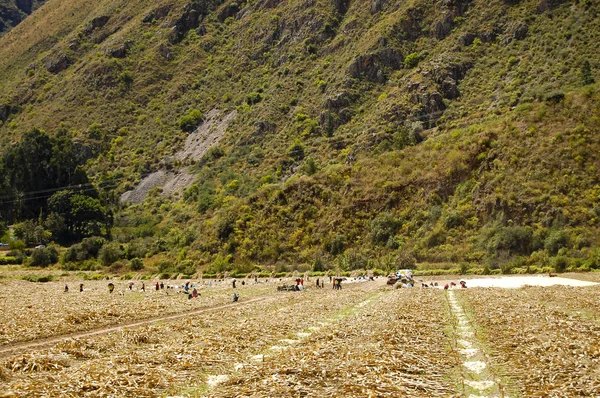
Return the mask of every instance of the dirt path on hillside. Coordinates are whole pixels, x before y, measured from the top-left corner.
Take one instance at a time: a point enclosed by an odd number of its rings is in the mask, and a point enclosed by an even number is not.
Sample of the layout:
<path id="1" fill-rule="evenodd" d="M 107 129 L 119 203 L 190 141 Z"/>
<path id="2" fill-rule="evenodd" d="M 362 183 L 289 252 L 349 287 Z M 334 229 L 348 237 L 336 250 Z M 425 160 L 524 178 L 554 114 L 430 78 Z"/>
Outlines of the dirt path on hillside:
<path id="1" fill-rule="evenodd" d="M 83 331 L 64 334 L 17 343 L 8 344 L 0 346 L 0 359 L 25 352 L 45 348 L 68 339 L 87 338 L 105 334 L 125 328 L 136 328 L 158 322 L 171 321 L 194 315 L 236 307 L 243 306 L 262 301 L 269 300 L 275 300 L 277 296 L 269 296 L 250 299 L 245 301 L 198 309 L 162 316 L 153 317 L 145 319 L 110 325 L 94 329 Z"/>

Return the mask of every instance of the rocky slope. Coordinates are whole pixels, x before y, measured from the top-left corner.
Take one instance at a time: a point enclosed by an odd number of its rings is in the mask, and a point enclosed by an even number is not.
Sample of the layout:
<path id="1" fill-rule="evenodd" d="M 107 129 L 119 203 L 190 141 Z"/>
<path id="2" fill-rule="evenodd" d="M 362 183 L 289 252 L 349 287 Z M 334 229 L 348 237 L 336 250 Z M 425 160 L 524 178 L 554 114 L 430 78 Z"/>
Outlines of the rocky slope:
<path id="1" fill-rule="evenodd" d="M 389 0 L 224 1 L 210 0 L 146 2 L 109 0 L 83 5 L 80 1 L 50 0 L 45 6 L 0 40 L 0 132 L 4 149 L 33 127 L 68 134 L 87 159 L 83 168 L 97 185 L 108 187 L 102 199 L 118 213 L 114 237 L 122 243 L 139 242 L 151 247 L 144 254 L 169 251 L 174 262 L 260 264 L 362 267 L 416 260 L 435 262 L 484 262 L 495 268 L 551 265 L 558 261 L 575 267 L 596 266 L 600 212 L 598 86 L 600 56 L 592 44 L 600 41 L 599 1 L 518 1 L 414 0 L 408 3 Z M 115 198 L 134 187 L 149 173 L 172 173 L 183 168 L 196 176 L 196 182 L 173 202 L 151 190 L 144 205 L 120 208 Z M 189 135 L 212 108 L 237 114 L 218 143 L 200 159 L 179 157 Z"/>

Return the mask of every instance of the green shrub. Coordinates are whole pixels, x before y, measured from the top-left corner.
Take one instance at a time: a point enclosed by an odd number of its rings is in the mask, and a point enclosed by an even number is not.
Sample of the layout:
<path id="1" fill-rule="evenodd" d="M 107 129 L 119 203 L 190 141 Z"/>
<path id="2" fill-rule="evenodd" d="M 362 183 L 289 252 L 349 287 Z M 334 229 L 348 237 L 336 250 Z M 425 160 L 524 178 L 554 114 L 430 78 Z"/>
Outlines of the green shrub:
<path id="1" fill-rule="evenodd" d="M 262 101 L 263 97 L 261 93 L 257 92 L 250 92 L 246 97 L 246 102 L 249 106 L 250 105 L 256 104 Z"/>
<path id="2" fill-rule="evenodd" d="M 552 259 L 552 265 L 555 271 L 558 272 L 564 272 L 570 264 L 570 262 L 568 258 L 564 256 L 558 256 Z"/>
<path id="3" fill-rule="evenodd" d="M 557 104 L 563 101 L 565 97 L 564 93 L 559 91 L 555 91 L 545 95 L 544 100 L 544 101 L 548 103 Z"/>
<path id="4" fill-rule="evenodd" d="M 382 213 L 377 216 L 371 221 L 371 230 L 370 234 L 372 243 L 375 244 L 379 244 L 386 243 L 395 233 L 402 225 L 402 222 L 394 217 L 391 213 Z"/>
<path id="5" fill-rule="evenodd" d="M 580 69 L 580 76 L 582 84 L 583 86 L 592 84 L 596 81 L 595 80 L 592 73 L 590 63 L 587 59 L 583 61 L 583 62 Z"/>
<path id="6" fill-rule="evenodd" d="M 1 257 L 0 258 L 0 265 L 17 265 L 22 263 L 22 257 L 12 256 L 3 256 Z"/>
<path id="7" fill-rule="evenodd" d="M 325 241 L 324 246 L 325 250 L 334 256 L 343 253 L 346 245 L 344 235 L 338 234 L 332 239 Z"/>
<path id="8" fill-rule="evenodd" d="M 160 273 L 174 272 L 173 265 L 171 261 L 166 259 L 160 260 L 157 266 Z"/>
<path id="9" fill-rule="evenodd" d="M 30 265 L 33 266 L 46 267 L 52 264 L 57 263 L 59 258 L 57 249 L 53 246 L 49 246 L 51 247 L 39 248 L 34 249 L 32 253 Z"/>
<path id="10" fill-rule="evenodd" d="M 137 257 L 130 260 L 130 266 L 131 270 L 136 271 L 142 270 L 144 267 L 143 262 L 139 257 L 138 259 Z"/>
<path id="11" fill-rule="evenodd" d="M 115 242 L 111 242 L 104 245 L 99 251 L 98 258 L 103 265 L 107 266 L 111 265 L 117 261 L 125 258 L 125 254 L 121 247 L 119 243 Z"/>
<path id="12" fill-rule="evenodd" d="M 197 109 L 192 109 L 189 113 L 183 116 L 179 120 L 179 128 L 183 131 L 187 132 L 191 132 L 195 130 L 198 125 L 203 121 L 203 116 L 202 112 Z"/>
<path id="13" fill-rule="evenodd" d="M 503 227 L 495 229 L 488 238 L 487 249 L 491 254 L 496 255 L 505 251 L 511 254 L 530 254 L 532 249 L 533 235 L 531 228 L 516 226 L 514 227 Z"/>
<path id="14" fill-rule="evenodd" d="M 404 63 L 405 67 L 408 68 L 413 68 L 417 66 L 420 60 L 420 58 L 419 54 L 415 52 L 415 53 L 408 54 L 405 58 Z"/>
<path id="15" fill-rule="evenodd" d="M 81 242 L 70 247 L 64 252 L 62 258 L 62 262 L 79 262 L 87 260 L 96 257 L 102 247 L 106 242 L 105 238 L 99 237 L 91 237 L 87 238 L 84 238 Z"/>
<path id="16" fill-rule="evenodd" d="M 43 275 L 45 276 L 37 275 L 26 275 L 22 277 L 21 278 L 21 279 L 26 281 L 39 283 L 43 283 L 52 281 L 56 279 L 56 276 L 52 275 Z"/>

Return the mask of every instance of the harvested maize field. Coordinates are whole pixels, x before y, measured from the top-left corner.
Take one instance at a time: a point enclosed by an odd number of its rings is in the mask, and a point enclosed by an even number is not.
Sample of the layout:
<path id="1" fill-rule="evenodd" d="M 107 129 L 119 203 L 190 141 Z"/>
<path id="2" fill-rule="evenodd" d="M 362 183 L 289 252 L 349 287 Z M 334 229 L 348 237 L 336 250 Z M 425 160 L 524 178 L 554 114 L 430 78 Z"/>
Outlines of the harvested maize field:
<path id="1" fill-rule="evenodd" d="M 277 283 L 237 285 L 240 301 L 233 303 L 231 281 L 198 287 L 202 296 L 191 299 L 173 289 L 155 291 L 153 283 L 146 282 L 146 292 L 129 291 L 127 282 L 121 280 L 112 294 L 106 288 L 107 281 L 84 282 L 86 290 L 80 294 L 76 285 L 67 293 L 61 290 L 64 283 L 53 282 L 42 284 L 10 280 L 0 281 L 3 329 L 0 347 L 0 397 L 161 396 L 203 397 L 328 396 L 360 397 L 579 396 L 600 396 L 600 383 L 598 375 L 600 355 L 600 286 L 580 287 L 526 287 L 517 289 L 477 288 L 444 290 L 428 288 L 395 289 L 381 280 L 345 284 L 341 290 L 315 287 L 312 280 L 305 291 L 277 292 Z M 82 322 L 66 323 L 67 316 L 78 317 Z M 42 300 L 39 291 L 52 298 Z M 38 300 L 15 297 L 38 296 Z M 101 316 L 87 317 L 91 311 Z"/>

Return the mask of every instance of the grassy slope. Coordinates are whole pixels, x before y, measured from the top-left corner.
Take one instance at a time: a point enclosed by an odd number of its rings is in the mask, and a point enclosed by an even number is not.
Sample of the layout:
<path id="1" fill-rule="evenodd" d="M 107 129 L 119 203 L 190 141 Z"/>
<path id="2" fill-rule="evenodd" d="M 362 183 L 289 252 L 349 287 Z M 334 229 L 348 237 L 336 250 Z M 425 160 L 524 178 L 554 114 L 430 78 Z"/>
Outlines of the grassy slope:
<path id="1" fill-rule="evenodd" d="M 185 2 L 161 2 L 174 5 L 166 19 L 144 24 L 141 19 L 158 6 L 139 1 L 104 0 L 91 7 L 80 2 L 53 0 L 0 40 L 0 98 L 17 110 L 0 128 L 4 144 L 36 125 L 54 133 L 61 125 L 84 143 L 100 139 L 108 149 L 87 164 L 96 181 L 121 181 L 118 191 L 132 187 L 142 174 L 154 169 L 180 146 L 185 136 L 177 127 L 177 120 L 190 109 L 238 109 L 240 113 L 222 145 L 226 156 L 197 164 L 200 185 L 207 184 L 214 204 L 207 212 L 198 212 L 194 195 L 186 202 L 170 203 L 154 197 L 146 205 L 124 210 L 115 236 L 125 242 L 141 234 L 139 225 L 154 226 L 172 250 L 194 243 L 177 258 L 210 262 L 216 253 L 232 253 L 237 260 L 311 262 L 338 241 L 350 261 L 409 252 L 422 261 L 478 261 L 498 254 L 486 252 L 486 240 L 497 228 L 527 224 L 539 241 L 556 229 L 568 230 L 570 255 L 589 257 L 589 248 L 575 242 L 582 239 L 596 247 L 600 199 L 598 188 L 598 92 L 596 86 L 581 87 L 579 69 L 583 59 L 589 60 L 597 79 L 600 57 L 591 43 L 600 41 L 597 1 L 561 4 L 542 12 L 538 1 L 453 3 L 449 5 L 431 1 L 389 2 L 380 13 L 370 14 L 371 1 L 349 2 L 347 10 L 324 1 L 247 2 L 243 18 L 218 21 L 217 16 L 228 2 L 206 18 L 204 36 L 191 31 L 179 45 L 168 44 L 169 24 L 180 16 Z M 422 58 L 417 68 L 384 68 L 386 83 L 352 78 L 348 69 L 358 55 L 376 54 L 387 47 L 402 55 L 417 52 Z M 472 66 L 458 85 L 460 98 L 443 101 L 448 109 L 443 113 L 414 102 L 414 96 L 437 91 L 436 75 L 455 64 Z M 332 133 L 317 125 L 327 99 L 345 91 L 353 98 L 346 107 L 353 118 Z M 372 243 L 374 218 L 388 213 L 393 238 L 379 246 Z M 47 59 L 66 53 L 74 63 L 56 76 L 43 69 Z M 449 13 L 459 14 L 444 39 L 436 39 L 436 23 Z M 128 40 L 133 41 L 126 58 L 112 59 L 106 52 Z M 101 15 L 111 16 L 106 26 L 83 35 L 91 19 Z M 293 159 L 287 149 L 297 140 L 305 147 L 306 159 Z M 520 23 L 529 27 L 524 40 L 508 40 Z M 543 99 L 556 90 L 568 94 L 558 105 Z M 261 92 L 262 101 L 250 107 L 245 101 L 249 92 Z M 425 142 L 415 145 L 411 137 L 433 124 L 438 127 L 424 131 Z M 473 45 L 460 44 L 467 32 L 481 36 Z M 266 132 L 255 126 L 259 120 L 275 126 Z M 165 47 L 173 54 L 173 61 L 164 59 Z M 317 166 L 307 168 L 307 157 Z"/>

